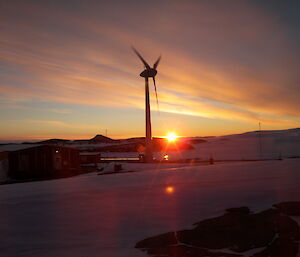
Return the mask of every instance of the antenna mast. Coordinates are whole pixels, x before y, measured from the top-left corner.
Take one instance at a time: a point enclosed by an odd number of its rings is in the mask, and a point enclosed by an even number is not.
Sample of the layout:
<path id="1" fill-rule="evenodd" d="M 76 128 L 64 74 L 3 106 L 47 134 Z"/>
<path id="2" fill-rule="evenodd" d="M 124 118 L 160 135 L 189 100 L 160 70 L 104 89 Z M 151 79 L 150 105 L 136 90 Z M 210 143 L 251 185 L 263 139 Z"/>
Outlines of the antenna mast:
<path id="1" fill-rule="evenodd" d="M 261 122 L 259 122 L 259 153 L 261 161 L 262 159 L 262 143 L 261 136 L 262 138 L 261 129 Z"/>

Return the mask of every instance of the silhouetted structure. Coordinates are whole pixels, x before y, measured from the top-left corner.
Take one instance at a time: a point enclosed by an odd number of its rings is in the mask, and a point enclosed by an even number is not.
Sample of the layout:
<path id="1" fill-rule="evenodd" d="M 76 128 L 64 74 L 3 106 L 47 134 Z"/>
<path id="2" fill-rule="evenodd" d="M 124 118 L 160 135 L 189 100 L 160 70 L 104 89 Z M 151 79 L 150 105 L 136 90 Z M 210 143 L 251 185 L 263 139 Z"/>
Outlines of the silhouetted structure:
<path id="1" fill-rule="evenodd" d="M 9 167 L 8 162 L 8 156 L 9 152 L 7 151 L 0 151 L 0 182 L 6 181 L 7 180 L 7 176 Z"/>
<path id="2" fill-rule="evenodd" d="M 80 153 L 80 164 L 84 166 L 93 164 L 92 165 L 96 166 L 98 165 L 96 164 L 101 162 L 101 154 L 99 153 Z"/>
<path id="3" fill-rule="evenodd" d="M 41 145 L 39 146 L 33 147 L 21 150 L 13 151 L 9 153 L 9 177 L 15 179 L 27 179 L 50 178 L 61 177 L 73 175 L 80 173 L 79 158 L 79 151 L 74 148 L 60 146 L 54 145 Z"/>
<path id="4" fill-rule="evenodd" d="M 154 64 L 152 69 L 150 66 L 135 48 L 133 48 L 133 50 L 137 55 L 139 58 L 143 63 L 145 67 L 145 70 L 140 73 L 140 76 L 145 78 L 145 96 L 146 126 L 146 140 L 145 161 L 149 162 L 153 161 L 152 138 L 151 121 L 150 104 L 149 89 L 149 85 L 148 81 L 149 77 L 153 79 L 153 83 L 154 83 L 157 105 L 158 105 L 157 89 L 156 86 L 155 77 L 157 74 L 157 67 L 160 61 L 161 57 L 160 56 Z"/>

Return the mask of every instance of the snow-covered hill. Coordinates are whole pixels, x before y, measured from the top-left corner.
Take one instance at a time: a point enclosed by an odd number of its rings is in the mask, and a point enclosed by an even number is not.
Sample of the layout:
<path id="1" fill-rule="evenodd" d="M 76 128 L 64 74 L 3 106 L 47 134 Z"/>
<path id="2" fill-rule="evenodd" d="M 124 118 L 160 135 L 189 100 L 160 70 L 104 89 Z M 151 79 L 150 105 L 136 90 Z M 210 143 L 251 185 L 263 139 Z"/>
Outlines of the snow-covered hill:
<path id="1" fill-rule="evenodd" d="M 300 201 L 300 158 L 286 158 L 300 156 L 300 141 L 299 128 L 294 130 L 254 132 L 210 138 L 205 138 L 206 142 L 198 143 L 200 138 L 188 138 L 182 139 L 193 143 L 194 149 L 168 153 L 172 159 L 196 158 L 205 159 L 212 157 L 216 159 L 231 159 L 235 160 L 269 158 L 277 159 L 281 156 L 284 160 L 218 163 L 214 165 L 175 163 L 125 164 L 124 169 L 137 172 L 99 176 L 93 173 L 65 179 L 4 185 L 0 185 L 0 235 L 1 247 L 0 256 L 18 256 L 22 257 L 49 256 L 67 257 L 92 256 L 119 257 L 123 256 L 138 257 L 146 257 L 146 253 L 134 248 L 135 244 L 142 239 L 170 231 L 189 229 L 193 223 L 203 219 L 223 214 L 225 208 L 247 206 L 254 211 L 270 208 L 272 204 L 284 201 Z M 30 145 L 9 145 L 7 151 L 22 147 L 30 147 Z M 102 153 L 128 156 L 135 153 Z"/>
<path id="2" fill-rule="evenodd" d="M 206 160 L 212 157 L 216 160 L 247 160 L 268 159 L 272 159 L 296 157 L 300 157 L 300 129 L 291 129 L 287 130 L 263 131 L 246 132 L 248 133 L 223 136 L 205 138 L 201 137 L 187 138 L 182 138 L 180 139 L 191 143 L 194 149 L 190 150 L 184 150 L 172 151 L 168 152 L 170 160 L 189 159 L 195 159 Z M 136 157 L 138 153 L 134 152 L 129 153 L 109 152 L 102 152 L 102 156 L 127 157 Z M 155 153 L 156 159 L 161 159 L 165 152 Z M 207 141 L 200 143 L 195 143 L 199 139 Z"/>
<path id="3" fill-rule="evenodd" d="M 259 132 L 259 131 L 243 133 L 243 134 L 232 135 L 216 137 L 207 139 L 207 143 L 193 145 L 197 149 L 184 153 L 184 157 L 190 156 L 194 157 L 205 158 L 213 157 L 214 159 L 229 160 L 227 159 L 238 160 L 261 159 L 271 159 L 293 157 L 300 157 L 300 129 L 292 129 L 288 130 L 266 131 Z"/>

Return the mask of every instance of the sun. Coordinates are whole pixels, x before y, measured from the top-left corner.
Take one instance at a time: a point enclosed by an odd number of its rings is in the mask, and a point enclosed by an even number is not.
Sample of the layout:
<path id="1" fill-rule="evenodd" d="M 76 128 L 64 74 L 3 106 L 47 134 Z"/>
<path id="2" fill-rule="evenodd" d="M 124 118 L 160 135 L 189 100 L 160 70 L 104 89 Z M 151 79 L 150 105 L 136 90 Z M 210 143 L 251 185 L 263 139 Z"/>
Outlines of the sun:
<path id="1" fill-rule="evenodd" d="M 167 134 L 166 139 L 171 142 L 177 141 L 175 140 L 179 137 L 175 134 L 177 133 L 171 132 Z"/>

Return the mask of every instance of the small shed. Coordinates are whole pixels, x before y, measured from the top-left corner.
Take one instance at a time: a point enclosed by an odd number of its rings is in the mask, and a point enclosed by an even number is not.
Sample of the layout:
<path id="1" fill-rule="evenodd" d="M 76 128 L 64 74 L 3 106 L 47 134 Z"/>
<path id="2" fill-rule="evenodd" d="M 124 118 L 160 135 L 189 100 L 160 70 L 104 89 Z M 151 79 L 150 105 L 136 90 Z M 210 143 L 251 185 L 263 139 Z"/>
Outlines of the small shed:
<path id="1" fill-rule="evenodd" d="M 75 148 L 59 146 L 55 145 L 42 145 L 38 146 L 32 147 L 25 149 L 9 152 L 9 177 L 15 179 L 26 179 L 47 178 L 51 178 L 68 176 L 77 174 L 80 172 L 79 155 L 79 151 Z"/>
<path id="2" fill-rule="evenodd" d="M 80 164 L 83 166 L 87 166 L 92 165 L 96 166 L 98 165 L 96 164 L 101 162 L 101 154 L 99 153 L 80 153 Z"/>

